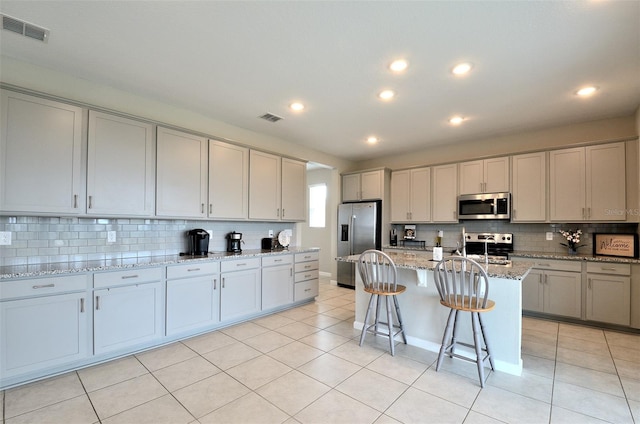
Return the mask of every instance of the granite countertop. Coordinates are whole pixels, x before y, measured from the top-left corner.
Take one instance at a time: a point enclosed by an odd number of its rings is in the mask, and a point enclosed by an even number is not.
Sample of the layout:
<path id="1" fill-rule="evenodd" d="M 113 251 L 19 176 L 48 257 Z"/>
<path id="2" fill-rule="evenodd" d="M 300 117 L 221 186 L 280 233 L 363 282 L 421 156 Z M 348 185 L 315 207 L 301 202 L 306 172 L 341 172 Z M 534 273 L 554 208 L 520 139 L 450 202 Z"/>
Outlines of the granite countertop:
<path id="1" fill-rule="evenodd" d="M 206 256 L 187 256 L 173 255 L 97 260 L 80 261 L 7 266 L 0 266 L 0 280 L 27 277 L 38 277 L 54 275 L 102 271 L 177 264 L 202 261 L 216 261 L 284 254 L 292 254 L 320 250 L 317 248 L 293 248 L 278 250 L 245 250 L 240 253 L 218 252 L 211 252 Z"/>
<path id="2" fill-rule="evenodd" d="M 486 270 L 489 277 L 519 280 L 523 279 L 534 265 L 534 261 L 520 260 L 511 260 L 507 265 L 500 265 L 479 263 Z M 428 252 L 421 253 L 405 252 L 386 252 L 394 262 L 398 268 L 421 270 L 433 270 L 438 262 L 432 259 L 432 254 Z M 356 263 L 360 255 L 353 255 L 335 258 L 338 261 Z"/>
<path id="3" fill-rule="evenodd" d="M 551 259 L 575 261 L 613 262 L 618 263 L 640 264 L 640 259 L 604 256 L 597 256 L 592 254 L 580 253 L 576 255 L 570 255 L 567 253 L 534 251 L 515 251 L 509 254 L 509 257 L 540 259 Z M 385 251 L 390 250 L 399 250 L 411 252 L 420 252 L 424 253 L 431 252 L 433 248 L 431 247 L 422 248 L 418 247 L 384 246 L 383 248 Z M 444 250 L 445 254 L 453 250 L 452 249 L 445 247 Z"/>

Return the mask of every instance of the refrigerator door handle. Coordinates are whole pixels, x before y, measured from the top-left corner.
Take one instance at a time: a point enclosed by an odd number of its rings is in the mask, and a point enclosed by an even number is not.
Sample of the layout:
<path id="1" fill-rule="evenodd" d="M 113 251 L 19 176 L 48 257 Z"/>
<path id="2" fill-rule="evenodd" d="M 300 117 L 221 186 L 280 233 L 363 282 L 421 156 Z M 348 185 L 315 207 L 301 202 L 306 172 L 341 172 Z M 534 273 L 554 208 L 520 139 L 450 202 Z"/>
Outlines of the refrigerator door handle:
<path id="1" fill-rule="evenodd" d="M 351 240 L 349 244 L 350 248 L 350 255 L 354 254 L 353 250 L 354 250 L 353 246 L 354 238 L 354 233 L 353 235 L 354 227 L 354 221 L 356 217 L 355 215 L 351 215 L 349 219 L 349 228 L 350 226 L 349 236 L 350 240 Z"/>

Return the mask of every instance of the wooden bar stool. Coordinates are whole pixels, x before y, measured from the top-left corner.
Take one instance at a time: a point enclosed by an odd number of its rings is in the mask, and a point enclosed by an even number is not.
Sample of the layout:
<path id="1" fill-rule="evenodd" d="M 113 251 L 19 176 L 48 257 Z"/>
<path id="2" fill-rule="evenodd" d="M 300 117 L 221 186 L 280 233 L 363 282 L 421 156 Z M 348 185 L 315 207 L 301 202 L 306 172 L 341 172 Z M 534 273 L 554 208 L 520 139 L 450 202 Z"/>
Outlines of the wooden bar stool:
<path id="1" fill-rule="evenodd" d="M 404 344 L 407 343 L 398 302 L 396 296 L 406 290 L 405 286 L 397 284 L 397 270 L 393 261 L 388 255 L 381 251 L 372 249 L 362 253 L 358 260 L 358 270 L 364 285 L 364 291 L 371 294 L 369 303 L 364 322 L 359 345 L 362 346 L 367 332 L 377 335 L 383 335 L 389 338 L 391 356 L 395 355 L 394 337 L 401 333 Z M 386 322 L 380 320 L 381 304 L 381 296 L 386 299 L 386 312 L 387 318 Z M 373 324 L 368 325 L 369 319 L 375 303 L 375 319 Z M 394 305 L 398 324 L 394 325 L 393 317 L 392 300 Z M 386 331 L 378 330 L 381 325 Z M 394 328 L 398 330 L 394 334 Z"/>
<path id="2" fill-rule="evenodd" d="M 480 264 L 468 258 L 459 256 L 446 257 L 437 264 L 434 270 L 435 283 L 440 296 L 440 303 L 451 309 L 445 329 L 437 362 L 436 371 L 440 369 L 444 356 L 454 357 L 476 363 L 481 387 L 485 384 L 484 368 L 485 360 L 489 360 L 491 370 L 494 370 L 494 363 L 490 351 L 486 329 L 481 318 L 481 313 L 488 312 L 495 308 L 495 302 L 488 299 L 489 285 L 487 273 Z M 473 344 L 461 342 L 456 339 L 457 316 L 459 311 L 470 312 L 473 332 Z M 475 350 L 475 360 L 467 356 L 456 354 L 455 349 L 458 344 Z M 487 354 L 483 358 L 483 352 Z"/>

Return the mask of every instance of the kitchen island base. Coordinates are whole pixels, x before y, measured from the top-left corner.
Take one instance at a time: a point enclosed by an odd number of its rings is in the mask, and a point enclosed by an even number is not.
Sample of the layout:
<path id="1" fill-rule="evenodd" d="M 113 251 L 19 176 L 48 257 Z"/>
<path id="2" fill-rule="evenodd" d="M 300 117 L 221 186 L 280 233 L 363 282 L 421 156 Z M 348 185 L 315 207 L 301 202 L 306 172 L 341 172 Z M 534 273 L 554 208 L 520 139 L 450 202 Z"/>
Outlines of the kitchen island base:
<path id="1" fill-rule="evenodd" d="M 433 271 L 425 269 L 411 269 L 398 267 L 398 281 L 407 287 L 406 293 L 398 297 L 408 344 L 433 352 L 439 352 L 450 309 L 440 304 L 440 299 L 435 284 Z M 496 370 L 515 375 L 521 375 L 522 370 L 521 347 L 522 323 L 521 288 L 521 280 L 510 278 L 500 278 L 489 276 L 489 298 L 496 302 L 495 309 L 483 315 L 483 321 L 491 342 L 491 348 Z M 356 312 L 354 326 L 358 331 L 362 329 L 369 297 L 364 291 L 360 276 L 356 274 Z M 463 341 L 472 341 L 471 314 L 461 313 L 458 319 L 458 338 Z M 474 358 L 475 352 L 459 348 L 458 353 Z"/>

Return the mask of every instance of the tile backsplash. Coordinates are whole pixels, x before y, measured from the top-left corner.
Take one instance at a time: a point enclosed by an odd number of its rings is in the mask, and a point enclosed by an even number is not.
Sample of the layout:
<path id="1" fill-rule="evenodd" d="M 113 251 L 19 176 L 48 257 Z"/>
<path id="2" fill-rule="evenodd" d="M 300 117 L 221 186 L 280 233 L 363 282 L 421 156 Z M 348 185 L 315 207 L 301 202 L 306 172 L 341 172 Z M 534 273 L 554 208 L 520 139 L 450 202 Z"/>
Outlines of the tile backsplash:
<path id="1" fill-rule="evenodd" d="M 73 261 L 114 259 L 164 255 L 174 255 L 187 250 L 186 231 L 196 228 L 202 228 L 211 232 L 209 251 L 226 251 L 226 234 L 233 231 L 243 233 L 244 249 L 261 249 L 261 239 L 268 236 L 268 231 L 273 230 L 276 236 L 280 230 L 289 229 L 293 230 L 292 244 L 295 244 L 295 224 L 275 222 L 231 222 L 149 219 L 93 218 L 63 217 L 42 217 L 0 216 L 0 231 L 12 231 L 12 244 L 8 246 L 0 246 L 0 266 Z M 107 242 L 107 231 L 116 231 L 116 241 L 112 244 Z"/>
<path id="2" fill-rule="evenodd" d="M 442 244 L 445 250 L 455 250 L 457 246 L 456 242 L 461 241 L 462 228 L 469 232 L 514 233 L 514 251 L 533 251 L 551 253 L 563 253 L 567 251 L 567 247 L 560 245 L 566 241 L 559 231 L 580 229 L 584 232 L 579 245 L 585 245 L 578 249 L 578 253 L 592 253 L 593 233 L 638 233 L 638 223 L 583 223 L 579 224 L 539 223 L 519 224 L 495 220 L 465 221 L 458 224 L 417 224 L 416 229 L 416 240 L 425 240 L 426 246 L 433 246 L 438 230 L 442 230 L 444 235 Z M 396 229 L 399 242 L 403 236 L 404 225 L 395 224 L 391 227 Z M 553 241 L 546 240 L 546 232 L 553 232 Z"/>

